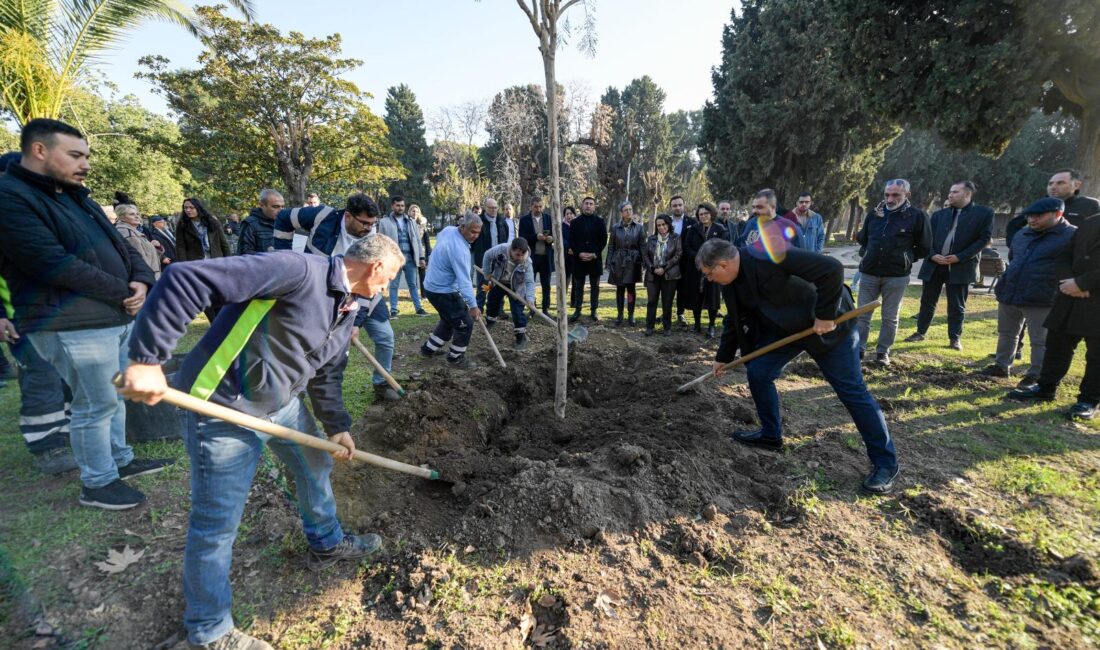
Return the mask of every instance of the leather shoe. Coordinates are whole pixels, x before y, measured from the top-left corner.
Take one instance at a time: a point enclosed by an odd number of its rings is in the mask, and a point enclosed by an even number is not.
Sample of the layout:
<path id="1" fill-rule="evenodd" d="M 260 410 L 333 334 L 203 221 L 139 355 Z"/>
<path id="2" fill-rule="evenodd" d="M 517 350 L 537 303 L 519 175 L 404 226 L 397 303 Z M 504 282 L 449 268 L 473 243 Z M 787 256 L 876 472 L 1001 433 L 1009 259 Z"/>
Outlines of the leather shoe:
<path id="1" fill-rule="evenodd" d="M 783 448 L 783 441 L 781 437 L 764 436 L 762 430 L 756 430 L 752 431 L 735 431 L 730 435 L 733 440 L 750 446 L 754 446 L 777 451 Z"/>
<path id="2" fill-rule="evenodd" d="M 904 342 L 910 343 L 921 342 L 925 340 L 924 334 L 917 332 L 904 339 Z"/>
<path id="3" fill-rule="evenodd" d="M 862 490 L 868 493 L 875 494 L 889 494 L 893 490 L 895 481 L 899 473 L 898 468 L 887 468 L 877 467 L 866 477 L 862 483 Z"/>
<path id="4" fill-rule="evenodd" d="M 1046 390 L 1036 384 L 1026 387 L 1020 386 L 1006 394 L 1006 398 L 1021 401 L 1051 401 L 1055 399 L 1055 392 L 1052 390 Z"/>
<path id="5" fill-rule="evenodd" d="M 1096 414 L 1096 405 L 1086 403 L 1082 402 L 1078 402 L 1071 407 L 1066 413 L 1066 417 L 1072 420 L 1090 420 L 1094 418 Z"/>

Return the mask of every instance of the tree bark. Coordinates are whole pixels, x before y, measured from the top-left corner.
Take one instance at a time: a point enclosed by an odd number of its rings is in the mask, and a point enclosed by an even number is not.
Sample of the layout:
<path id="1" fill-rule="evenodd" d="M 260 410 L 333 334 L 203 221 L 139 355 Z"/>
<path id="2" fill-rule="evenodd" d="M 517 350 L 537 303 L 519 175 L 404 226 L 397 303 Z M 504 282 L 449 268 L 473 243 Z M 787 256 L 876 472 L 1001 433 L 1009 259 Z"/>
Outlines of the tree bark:
<path id="1" fill-rule="evenodd" d="M 1080 132 L 1075 159 L 1075 166 L 1081 173 L 1083 177 L 1083 185 L 1080 193 L 1089 196 L 1096 196 L 1100 191 L 1100 100 L 1085 105 L 1082 111 Z"/>
<path id="2" fill-rule="evenodd" d="M 559 152 L 558 111 L 555 62 L 556 46 L 556 29 L 552 24 L 544 42 L 543 55 L 546 89 L 549 137 L 550 201 L 551 217 L 554 241 L 556 280 L 558 335 L 554 411 L 559 418 L 565 418 L 568 372 L 568 312 L 566 298 L 565 252 L 563 247 Z M 557 16 L 553 15 L 551 19 L 556 20 Z"/>

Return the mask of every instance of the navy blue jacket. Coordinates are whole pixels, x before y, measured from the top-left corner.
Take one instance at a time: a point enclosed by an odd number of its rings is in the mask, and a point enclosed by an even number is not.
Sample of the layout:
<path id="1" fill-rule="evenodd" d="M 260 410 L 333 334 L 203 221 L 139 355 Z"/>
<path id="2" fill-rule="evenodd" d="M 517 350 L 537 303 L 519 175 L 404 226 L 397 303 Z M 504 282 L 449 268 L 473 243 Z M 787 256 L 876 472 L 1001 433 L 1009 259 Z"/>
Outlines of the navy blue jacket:
<path id="1" fill-rule="evenodd" d="M 128 245 L 108 220 L 99 205 L 92 201 L 86 188 L 70 186 L 62 188 L 87 214 L 73 215 L 58 198 L 56 182 L 50 177 L 31 172 L 20 165 L 12 165 L 0 181 L 0 272 L 10 289 L 16 329 L 21 333 L 114 327 L 130 323 L 132 319 L 124 310 L 121 302 L 130 295 L 129 282 L 139 282 L 152 286 L 157 279 L 134 247 Z M 103 270 L 96 252 L 88 245 L 84 229 L 74 220 L 90 217 L 103 232 L 119 255 L 129 277 L 119 277 Z"/>
<path id="2" fill-rule="evenodd" d="M 879 277 L 902 277 L 910 275 L 914 263 L 928 255 L 932 242 L 930 222 L 928 217 L 922 210 L 910 206 L 879 215 L 877 208 L 869 211 L 863 226 L 857 236 L 857 241 L 865 251 L 859 269 L 866 274 Z"/>
<path id="3" fill-rule="evenodd" d="M 970 284 L 977 281 L 977 269 L 981 252 L 991 240 L 994 215 L 993 209 L 972 202 L 960 211 L 955 235 L 949 253 L 958 257 L 961 262 L 948 266 L 948 284 Z M 918 277 L 923 280 L 930 280 L 935 267 L 940 266 L 929 259 L 934 255 L 942 254 L 942 249 L 952 223 L 953 208 L 948 207 L 937 211 L 933 214 L 930 221 L 932 236 L 931 247 L 918 273 Z"/>
<path id="4" fill-rule="evenodd" d="M 248 217 L 240 224 L 237 254 L 243 255 L 266 252 L 274 249 L 274 221 L 270 221 L 265 218 L 260 208 L 253 208 Z"/>
<path id="5" fill-rule="evenodd" d="M 137 363 L 162 364 L 167 361 L 192 320 L 209 307 L 221 308 L 211 327 L 184 360 L 172 383 L 178 389 L 258 417 L 269 417 L 308 389 L 314 412 L 329 435 L 349 430 L 352 421 L 343 404 L 342 381 L 356 312 L 341 309 L 349 295 L 344 285 L 343 257 L 327 258 L 290 251 L 221 258 L 169 265 L 151 292 L 136 321 L 129 343 L 129 358 Z M 209 363 L 225 346 L 232 347 L 230 334 L 245 335 L 250 317 L 259 319 L 238 355 L 226 354 L 222 364 Z M 206 384 L 213 392 L 200 390 Z"/>
<path id="6" fill-rule="evenodd" d="M 1030 306 L 1047 307 L 1052 305 L 1057 294 L 1059 281 L 1073 276 L 1072 261 L 1073 241 L 1076 228 L 1063 219 L 1054 226 L 1044 231 L 1036 231 L 1030 228 L 1023 228 L 1011 239 L 1011 262 L 1003 275 L 996 284 L 995 293 L 999 302 L 1015 306 Z"/>

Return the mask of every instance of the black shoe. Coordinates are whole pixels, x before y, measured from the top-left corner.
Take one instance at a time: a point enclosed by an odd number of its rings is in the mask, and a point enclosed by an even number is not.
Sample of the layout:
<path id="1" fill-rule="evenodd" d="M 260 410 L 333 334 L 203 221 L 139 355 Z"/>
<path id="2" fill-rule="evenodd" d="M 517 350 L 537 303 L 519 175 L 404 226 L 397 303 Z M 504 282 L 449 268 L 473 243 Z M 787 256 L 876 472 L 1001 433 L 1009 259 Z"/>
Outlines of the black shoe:
<path id="1" fill-rule="evenodd" d="M 670 328 L 665 328 L 662 333 L 665 337 L 671 336 L 672 333 Z"/>
<path id="2" fill-rule="evenodd" d="M 707 330 L 707 338 L 712 339 L 716 337 L 716 333 L 715 326 L 711 325 L 710 325 Z"/>
<path id="3" fill-rule="evenodd" d="M 399 316 L 399 311 L 397 310 L 391 310 L 390 315 L 391 318 L 395 318 Z"/>
<path id="4" fill-rule="evenodd" d="M 644 333 L 644 336 L 647 337 L 654 335 L 656 329 L 652 328 L 647 328 Z"/>
<path id="5" fill-rule="evenodd" d="M 895 481 L 899 473 L 898 468 L 875 468 L 864 480 L 861 486 L 863 491 L 874 494 L 889 494 L 893 490 Z"/>
<path id="6" fill-rule="evenodd" d="M 777 451 L 783 448 L 783 441 L 781 437 L 765 437 L 760 429 L 752 431 L 735 431 L 731 434 L 731 438 L 735 441 L 748 445 Z"/>
<path id="7" fill-rule="evenodd" d="M 888 353 L 884 353 L 876 352 L 875 359 L 875 364 L 879 366 L 886 367 L 891 364 L 891 360 Z"/>
<path id="8" fill-rule="evenodd" d="M 1072 420 L 1090 420 L 1095 418 L 1097 405 L 1083 402 L 1079 402 L 1075 404 L 1065 413 L 1066 417 Z"/>
<path id="9" fill-rule="evenodd" d="M 516 334 L 515 340 L 514 349 L 519 350 L 525 350 L 528 346 L 528 337 L 524 334 Z"/>
<path id="10" fill-rule="evenodd" d="M 904 339 L 904 342 L 908 343 L 912 343 L 921 342 L 925 340 L 924 334 L 917 332 Z"/>
<path id="11" fill-rule="evenodd" d="M 956 338 L 950 340 L 949 347 L 957 351 L 962 351 L 963 347 L 960 339 Z"/>
<path id="12" fill-rule="evenodd" d="M 387 384 L 376 384 L 372 386 L 376 401 L 379 400 L 391 402 L 400 401 L 401 397 L 397 391 Z"/>
<path id="13" fill-rule="evenodd" d="M 1019 386 L 1007 394 L 1005 398 L 1021 401 L 1051 401 L 1055 399 L 1056 395 L 1054 389 L 1044 389 L 1037 384 L 1033 384 L 1030 386 Z"/>
<path id="14" fill-rule="evenodd" d="M 79 468 L 70 448 L 66 446 L 45 451 L 40 453 L 34 454 L 34 463 L 37 469 L 42 473 L 48 475 L 52 475 L 64 473 Z"/>
<path id="15" fill-rule="evenodd" d="M 1018 383 L 1016 389 L 1029 389 L 1037 385 L 1037 378 L 1029 376 L 1024 376 Z"/>
<path id="16" fill-rule="evenodd" d="M 462 370 L 471 370 L 477 367 L 478 364 L 464 354 L 455 360 L 448 359 L 448 365 L 451 367 Z"/>
<path id="17" fill-rule="evenodd" d="M 382 540 L 377 534 L 369 533 L 359 536 L 346 534 L 339 544 L 330 549 L 321 551 L 313 549 L 309 550 L 307 556 L 307 566 L 310 570 L 317 571 L 328 567 L 341 560 L 357 560 L 372 554 L 380 550 L 382 545 Z"/>
<path id="18" fill-rule="evenodd" d="M 118 479 L 101 488 L 91 488 L 83 486 L 78 502 L 82 505 L 110 510 L 125 510 L 133 508 L 147 500 L 144 494 L 128 485 L 122 479 Z"/>
<path id="19" fill-rule="evenodd" d="M 426 345 L 422 345 L 419 351 L 420 356 L 426 358 L 431 358 L 442 355 L 446 353 L 446 347 L 442 347 L 434 351 L 426 347 Z"/>
<path id="20" fill-rule="evenodd" d="M 579 310 L 577 310 L 570 315 L 568 319 L 568 323 L 575 323 L 579 321 L 581 317 L 581 314 Z"/>
<path id="21" fill-rule="evenodd" d="M 274 650 L 273 646 L 261 640 L 246 634 L 235 628 L 233 628 L 230 632 L 209 643 L 198 645 L 188 643 L 188 647 L 192 650 Z"/>
<path id="22" fill-rule="evenodd" d="M 490 329 L 497 324 L 497 320 L 495 318 L 491 319 L 487 317 L 485 319 L 485 324 L 488 329 Z"/>
<path id="23" fill-rule="evenodd" d="M 1009 370 L 996 364 L 992 364 L 978 371 L 979 374 L 992 377 L 1005 378 L 1009 377 Z"/>
<path id="24" fill-rule="evenodd" d="M 599 323 L 602 322 L 597 312 L 593 311 L 590 316 L 591 321 L 595 323 Z"/>
<path id="25" fill-rule="evenodd" d="M 424 315 L 428 315 L 428 313 L 425 309 L 421 308 L 418 308 L 415 313 L 422 316 Z"/>
<path id="26" fill-rule="evenodd" d="M 635 324 L 635 319 L 633 315 L 629 315 L 627 321 L 627 325 L 630 327 L 634 327 L 636 323 Z"/>
<path id="27" fill-rule="evenodd" d="M 861 362 L 863 361 L 865 357 L 866 351 L 864 348 L 860 348 L 858 354 L 859 358 Z"/>
<path id="28" fill-rule="evenodd" d="M 623 323 L 623 319 L 621 315 L 619 316 L 618 316 L 614 322 L 614 327 L 621 327 Z"/>
<path id="29" fill-rule="evenodd" d="M 127 465 L 118 469 L 120 479 L 124 479 L 157 473 L 166 467 L 175 463 L 175 459 L 139 459 L 135 458 Z"/>
<path id="30" fill-rule="evenodd" d="M 683 313 L 679 313 L 676 320 L 677 324 L 684 327 L 688 327 L 688 323 Z"/>
<path id="31" fill-rule="evenodd" d="M 701 324 L 697 323 L 693 326 L 693 329 L 694 333 L 698 334 L 702 334 L 702 328 Z"/>

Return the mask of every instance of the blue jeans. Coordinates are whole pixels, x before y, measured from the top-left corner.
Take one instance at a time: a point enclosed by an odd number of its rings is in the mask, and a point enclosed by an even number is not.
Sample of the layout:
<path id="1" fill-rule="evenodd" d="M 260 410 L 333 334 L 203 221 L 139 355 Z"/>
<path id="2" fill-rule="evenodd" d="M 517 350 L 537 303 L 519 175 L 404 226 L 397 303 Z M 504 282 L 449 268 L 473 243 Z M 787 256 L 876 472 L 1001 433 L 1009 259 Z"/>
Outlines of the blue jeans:
<path id="1" fill-rule="evenodd" d="M 38 354 L 53 366 L 72 392 L 70 440 L 74 457 L 80 468 L 80 478 L 87 488 L 101 488 L 119 478 L 118 468 L 130 464 L 134 453 L 125 440 L 125 403 L 112 383 L 113 377 L 128 366 L 127 342 L 133 324 L 114 327 L 54 332 L 48 331 L 35 332 L 27 335 Z"/>
<path id="2" fill-rule="evenodd" d="M 817 363 L 823 374 L 849 412 L 866 445 L 869 458 L 874 466 L 890 469 L 897 469 L 896 452 L 881 409 L 866 387 L 863 379 L 859 356 L 859 335 L 852 327 L 848 337 L 824 353 L 816 354 L 805 349 L 801 342 L 795 342 L 749 362 L 747 366 L 748 385 L 759 415 L 763 437 L 779 438 L 782 434 L 779 396 L 774 383 L 784 367 L 802 351 L 806 351 Z M 768 331 L 756 345 L 760 348 L 780 338 Z"/>
<path id="3" fill-rule="evenodd" d="M 297 500 L 305 534 L 310 548 L 321 550 L 335 547 L 345 536 L 336 517 L 336 505 L 329 479 L 334 460 L 328 453 L 289 442 L 221 421 L 189 413 L 186 442 L 191 465 L 191 511 L 184 558 L 183 583 L 185 602 L 184 623 L 190 642 L 199 645 L 211 642 L 228 633 L 234 626 L 231 614 L 231 588 L 229 579 L 233 545 L 255 472 L 265 443 L 286 466 L 295 480 Z M 300 397 L 296 397 L 268 420 L 322 438 Z"/>
<path id="4" fill-rule="evenodd" d="M 391 311 L 397 311 L 398 307 L 398 294 L 402 276 L 404 276 L 415 310 L 421 310 L 422 306 L 418 290 L 419 280 L 417 261 L 411 255 L 407 255 L 405 265 L 398 273 L 391 282 L 389 286 L 389 295 Z"/>
<path id="5" fill-rule="evenodd" d="M 375 345 L 374 356 L 382 367 L 388 372 L 392 374 L 392 361 L 394 353 L 395 339 L 393 330 L 389 321 L 379 321 L 368 317 L 362 323 L 362 327 Z M 372 383 L 376 386 L 386 384 L 386 380 L 376 369 L 372 376 Z"/>

